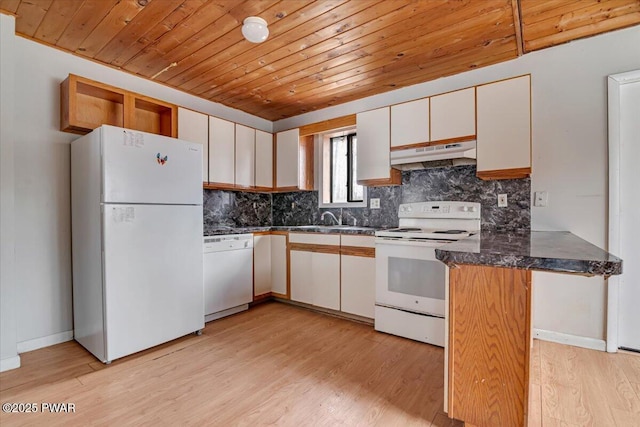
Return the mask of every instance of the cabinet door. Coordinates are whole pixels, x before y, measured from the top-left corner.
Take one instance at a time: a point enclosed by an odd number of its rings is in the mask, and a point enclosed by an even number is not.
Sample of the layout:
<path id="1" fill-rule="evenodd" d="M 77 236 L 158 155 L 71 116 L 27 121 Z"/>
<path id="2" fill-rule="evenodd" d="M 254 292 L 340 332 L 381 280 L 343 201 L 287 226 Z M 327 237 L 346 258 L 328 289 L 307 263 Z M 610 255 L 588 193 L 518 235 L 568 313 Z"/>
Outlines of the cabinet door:
<path id="1" fill-rule="evenodd" d="M 273 186 L 273 139 L 272 134 L 258 130 L 256 130 L 255 149 L 255 187 L 272 188 Z"/>
<path id="2" fill-rule="evenodd" d="M 394 147 L 426 142 L 430 141 L 429 119 L 430 109 L 429 98 L 426 98 L 391 106 L 391 146 Z"/>
<path id="3" fill-rule="evenodd" d="M 358 256 L 341 255 L 341 311 L 370 318 L 374 318 L 375 297 L 375 258 Z"/>
<path id="4" fill-rule="evenodd" d="M 530 173 L 531 161 L 531 144 L 530 75 L 488 84 L 477 87 L 477 168 L 478 176 L 489 178 L 512 178 L 519 177 L 512 174 L 500 174 L 501 171 L 521 172 L 523 177 Z"/>
<path id="5" fill-rule="evenodd" d="M 312 301 L 314 305 L 335 310 L 340 310 L 340 255 L 336 254 L 331 254 L 316 252 L 312 252 L 311 257 Z"/>
<path id="6" fill-rule="evenodd" d="M 209 156 L 208 152 L 209 138 L 208 115 L 179 107 L 178 110 L 178 138 L 184 140 L 202 144 L 203 148 L 203 182 L 208 182 L 208 168 Z"/>
<path id="7" fill-rule="evenodd" d="M 287 273 L 288 269 L 287 260 L 287 239 L 286 235 L 271 235 L 271 291 L 281 297 L 285 298 L 287 295 Z"/>
<path id="8" fill-rule="evenodd" d="M 476 133 L 475 118 L 475 88 L 469 88 L 431 97 L 431 141 L 437 141 L 449 139 L 468 137 L 472 139 Z"/>
<path id="9" fill-rule="evenodd" d="M 271 292 L 272 286 L 272 274 L 271 239 L 271 235 L 254 235 L 254 260 L 253 264 L 254 270 L 254 297 Z"/>
<path id="10" fill-rule="evenodd" d="M 255 129 L 238 124 L 235 124 L 235 185 L 245 187 L 253 187 L 255 183 Z"/>
<path id="11" fill-rule="evenodd" d="M 292 250 L 290 253 L 290 269 L 291 291 L 291 300 L 310 304 L 314 304 L 314 293 L 313 288 L 314 284 L 313 257 L 313 252 Z"/>
<path id="12" fill-rule="evenodd" d="M 401 184 L 401 175 L 399 171 L 390 169 L 390 108 L 387 107 L 356 114 L 358 142 L 358 152 L 356 161 L 358 182 L 362 185 L 376 185 Z"/>
<path id="13" fill-rule="evenodd" d="M 276 138 L 276 187 L 280 188 L 287 187 L 298 187 L 299 167 L 299 129 L 293 129 L 288 131 L 278 132 Z"/>
<path id="14" fill-rule="evenodd" d="M 234 123 L 214 117 L 209 117 L 209 182 L 234 185 L 235 145 L 235 130 Z"/>

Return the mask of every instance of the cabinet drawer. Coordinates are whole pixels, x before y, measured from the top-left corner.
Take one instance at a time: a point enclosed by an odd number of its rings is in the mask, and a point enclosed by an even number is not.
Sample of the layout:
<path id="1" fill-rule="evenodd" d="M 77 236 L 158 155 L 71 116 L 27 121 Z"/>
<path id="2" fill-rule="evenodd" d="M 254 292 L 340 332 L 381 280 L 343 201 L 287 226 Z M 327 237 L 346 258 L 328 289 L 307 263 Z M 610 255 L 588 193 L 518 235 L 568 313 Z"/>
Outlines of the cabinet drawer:
<path id="1" fill-rule="evenodd" d="M 375 248 L 375 236 L 353 235 L 341 235 L 341 245 L 344 246 L 358 247 Z"/>
<path id="2" fill-rule="evenodd" d="M 327 245 L 340 246 L 340 234 L 328 234 L 306 233 L 289 233 L 289 243 L 317 244 L 322 245 Z"/>

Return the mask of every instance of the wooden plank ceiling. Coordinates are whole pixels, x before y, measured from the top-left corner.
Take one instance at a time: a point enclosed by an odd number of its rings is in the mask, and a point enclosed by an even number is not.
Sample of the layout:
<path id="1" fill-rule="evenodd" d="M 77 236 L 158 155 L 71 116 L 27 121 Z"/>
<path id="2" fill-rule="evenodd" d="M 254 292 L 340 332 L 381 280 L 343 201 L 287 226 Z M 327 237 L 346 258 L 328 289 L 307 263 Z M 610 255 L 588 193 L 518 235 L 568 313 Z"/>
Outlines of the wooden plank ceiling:
<path id="1" fill-rule="evenodd" d="M 176 88 L 272 121 L 512 59 L 520 54 L 640 23 L 640 0 L 427 0 L 417 1 L 381 0 L 0 0 L 0 11 L 16 15 L 16 32 L 20 35 Z M 260 16 L 269 23 L 270 36 L 266 42 L 255 45 L 243 39 L 241 32 L 242 20 L 249 16 Z"/>

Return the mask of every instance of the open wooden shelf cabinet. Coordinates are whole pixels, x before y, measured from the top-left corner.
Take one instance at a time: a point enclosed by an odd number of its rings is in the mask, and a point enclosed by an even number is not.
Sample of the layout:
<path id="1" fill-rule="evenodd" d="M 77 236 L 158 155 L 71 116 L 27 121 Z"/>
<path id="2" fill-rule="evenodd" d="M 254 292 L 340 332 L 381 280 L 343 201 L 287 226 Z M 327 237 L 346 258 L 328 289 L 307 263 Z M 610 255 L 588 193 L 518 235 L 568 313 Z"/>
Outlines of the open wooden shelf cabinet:
<path id="1" fill-rule="evenodd" d="M 72 74 L 67 77 L 60 85 L 61 117 L 60 130 L 78 134 L 85 134 L 104 124 L 116 126 L 172 137 L 177 137 L 177 106 L 163 101 L 158 100 Z"/>

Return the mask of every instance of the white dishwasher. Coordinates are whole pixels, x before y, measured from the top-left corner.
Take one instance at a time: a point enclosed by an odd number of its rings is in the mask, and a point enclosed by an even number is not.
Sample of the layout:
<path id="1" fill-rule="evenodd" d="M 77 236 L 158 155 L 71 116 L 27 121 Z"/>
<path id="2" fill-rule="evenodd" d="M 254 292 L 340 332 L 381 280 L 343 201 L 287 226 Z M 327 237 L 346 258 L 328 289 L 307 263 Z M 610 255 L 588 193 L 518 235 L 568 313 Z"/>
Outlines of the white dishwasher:
<path id="1" fill-rule="evenodd" d="M 213 320 L 248 309 L 248 304 L 253 300 L 253 234 L 234 234 L 204 237 L 203 244 L 205 322 Z"/>

